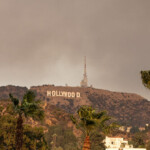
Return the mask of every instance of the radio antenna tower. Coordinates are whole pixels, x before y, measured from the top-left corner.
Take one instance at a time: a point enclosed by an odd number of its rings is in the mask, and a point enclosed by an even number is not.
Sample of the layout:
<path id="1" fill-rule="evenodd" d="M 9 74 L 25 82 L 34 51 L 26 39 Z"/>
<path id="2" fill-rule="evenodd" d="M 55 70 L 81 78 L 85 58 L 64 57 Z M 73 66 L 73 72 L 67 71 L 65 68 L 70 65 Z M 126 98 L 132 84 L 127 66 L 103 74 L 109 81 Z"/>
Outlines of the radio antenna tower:
<path id="1" fill-rule="evenodd" d="M 80 84 L 82 88 L 83 87 L 88 87 L 88 82 L 86 68 L 86 56 L 84 59 L 84 70 L 83 79 Z"/>

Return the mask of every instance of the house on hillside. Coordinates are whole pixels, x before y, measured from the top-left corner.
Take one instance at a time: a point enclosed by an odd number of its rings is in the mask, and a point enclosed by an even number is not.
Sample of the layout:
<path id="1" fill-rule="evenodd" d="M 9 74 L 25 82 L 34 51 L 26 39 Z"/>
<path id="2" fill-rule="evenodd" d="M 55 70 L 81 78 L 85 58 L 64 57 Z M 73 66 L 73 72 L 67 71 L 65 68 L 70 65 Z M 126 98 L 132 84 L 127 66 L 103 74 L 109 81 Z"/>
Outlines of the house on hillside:
<path id="1" fill-rule="evenodd" d="M 129 145 L 127 140 L 122 139 L 124 138 L 116 137 L 108 137 L 106 136 L 105 140 L 104 140 L 106 148 L 106 150 L 146 150 L 146 148 L 133 148 L 133 145 Z"/>

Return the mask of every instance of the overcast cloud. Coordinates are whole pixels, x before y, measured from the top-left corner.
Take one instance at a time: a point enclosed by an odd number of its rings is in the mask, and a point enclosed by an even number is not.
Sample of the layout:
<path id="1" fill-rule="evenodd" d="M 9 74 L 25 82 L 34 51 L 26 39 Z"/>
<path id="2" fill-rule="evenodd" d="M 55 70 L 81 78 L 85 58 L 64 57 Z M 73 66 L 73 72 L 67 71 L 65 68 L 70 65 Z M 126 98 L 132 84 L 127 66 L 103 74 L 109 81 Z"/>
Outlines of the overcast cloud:
<path id="1" fill-rule="evenodd" d="M 150 91 L 144 88 L 141 82 L 140 75 L 140 70 L 149 70 L 150 68 L 150 0 L 0 0 L 0 86 L 11 84 L 15 85 L 26 86 L 39 85 L 46 84 L 65 85 L 66 83 L 71 86 L 79 86 L 81 80 L 83 76 L 83 59 L 86 54 L 87 57 L 87 68 L 89 83 L 95 87 L 114 91 L 131 92 L 136 93 L 150 100 Z"/>

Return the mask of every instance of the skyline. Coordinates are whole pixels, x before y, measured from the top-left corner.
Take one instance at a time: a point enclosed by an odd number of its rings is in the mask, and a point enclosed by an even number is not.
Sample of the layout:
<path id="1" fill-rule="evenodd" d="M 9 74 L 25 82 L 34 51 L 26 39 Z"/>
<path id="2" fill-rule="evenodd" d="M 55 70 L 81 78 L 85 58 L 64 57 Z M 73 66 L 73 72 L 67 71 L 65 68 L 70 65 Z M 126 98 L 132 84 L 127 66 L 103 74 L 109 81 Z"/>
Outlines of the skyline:
<path id="1" fill-rule="evenodd" d="M 150 2 L 149 0 L 140 1 L 142 0 L 96 0 L 92 1 L 88 0 L 78 0 L 74 1 L 66 0 L 47 0 L 17 1 L 6 0 L 0 2 L 0 16 L 1 20 L 0 33 L 0 67 L 1 71 L 0 80 L 0 86 L 11 85 L 26 86 L 28 87 L 36 85 L 51 84 L 65 86 L 65 84 L 72 86 L 80 86 L 80 82 L 83 77 L 83 72 L 84 66 L 83 61 L 85 55 L 87 58 L 87 73 L 89 85 L 92 85 L 96 88 L 122 92 L 136 93 L 150 100 L 150 91 L 143 86 L 140 76 L 140 70 L 150 70 L 149 61 L 150 49 L 149 51 L 150 27 L 150 8 L 149 10 Z"/>

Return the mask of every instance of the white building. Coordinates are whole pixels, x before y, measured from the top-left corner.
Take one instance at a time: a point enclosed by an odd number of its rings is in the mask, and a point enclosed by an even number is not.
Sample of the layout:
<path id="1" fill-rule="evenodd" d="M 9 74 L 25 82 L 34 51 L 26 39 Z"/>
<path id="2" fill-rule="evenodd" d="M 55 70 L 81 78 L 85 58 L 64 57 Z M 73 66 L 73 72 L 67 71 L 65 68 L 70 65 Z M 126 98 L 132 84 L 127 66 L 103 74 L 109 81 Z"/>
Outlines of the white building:
<path id="1" fill-rule="evenodd" d="M 125 141 L 123 138 L 115 137 L 108 137 L 106 136 L 105 140 L 104 140 L 106 148 L 106 150 L 147 150 L 144 148 L 133 148 L 133 145 L 129 145 L 128 142 L 129 141 Z"/>

